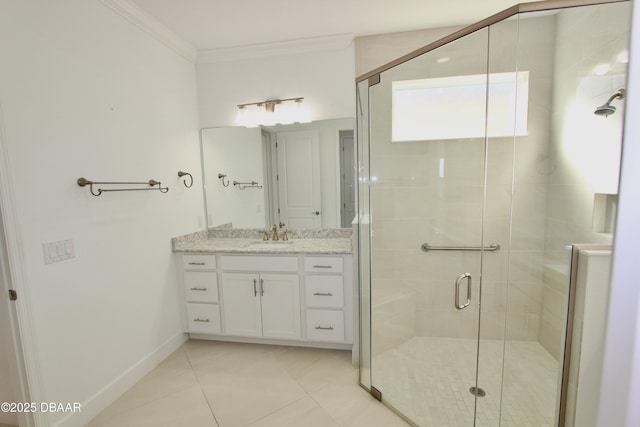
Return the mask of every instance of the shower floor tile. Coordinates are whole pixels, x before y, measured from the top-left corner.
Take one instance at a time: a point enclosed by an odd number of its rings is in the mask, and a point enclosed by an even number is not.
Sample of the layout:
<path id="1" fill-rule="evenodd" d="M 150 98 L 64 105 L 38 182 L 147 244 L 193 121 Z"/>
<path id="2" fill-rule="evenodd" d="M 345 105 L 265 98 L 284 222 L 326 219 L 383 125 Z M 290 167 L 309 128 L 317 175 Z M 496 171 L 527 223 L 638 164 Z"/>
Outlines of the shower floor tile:
<path id="1" fill-rule="evenodd" d="M 440 338 L 414 337 L 406 342 L 373 358 L 372 384 L 383 393 L 383 401 L 420 426 L 472 426 L 476 398 L 469 390 L 476 383 L 476 368 L 477 342 L 473 340 Z M 506 346 L 500 341 L 483 340 L 480 345 L 478 384 L 487 394 L 477 398 L 477 415 L 476 426 L 533 426 L 538 427 L 554 425 L 558 372 L 558 362 L 537 342 L 507 342 Z M 503 357 L 507 359 L 504 365 L 504 382 L 500 381 L 503 376 Z"/>

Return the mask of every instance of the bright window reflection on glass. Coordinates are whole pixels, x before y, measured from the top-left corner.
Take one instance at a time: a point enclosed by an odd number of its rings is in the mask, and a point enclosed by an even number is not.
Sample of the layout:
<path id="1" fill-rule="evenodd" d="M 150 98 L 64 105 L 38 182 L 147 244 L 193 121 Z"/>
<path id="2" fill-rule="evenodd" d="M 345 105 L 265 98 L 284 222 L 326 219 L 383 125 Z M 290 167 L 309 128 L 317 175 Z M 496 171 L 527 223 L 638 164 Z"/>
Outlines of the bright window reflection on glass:
<path id="1" fill-rule="evenodd" d="M 529 71 L 519 72 L 486 74 L 399 81 L 392 82 L 392 142 L 476 138 L 485 137 L 485 125 L 489 137 L 523 136 L 527 133 Z M 488 106 L 488 119 L 485 124 L 485 111 Z M 487 92 L 489 96 L 489 101 L 487 106 Z"/>

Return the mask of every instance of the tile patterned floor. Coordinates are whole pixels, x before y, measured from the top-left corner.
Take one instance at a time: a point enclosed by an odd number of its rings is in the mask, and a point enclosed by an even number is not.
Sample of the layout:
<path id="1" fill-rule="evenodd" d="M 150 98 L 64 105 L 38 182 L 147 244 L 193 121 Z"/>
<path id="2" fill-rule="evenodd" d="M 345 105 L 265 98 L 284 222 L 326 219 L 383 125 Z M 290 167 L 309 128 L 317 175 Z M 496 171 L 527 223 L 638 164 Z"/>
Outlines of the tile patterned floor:
<path id="1" fill-rule="evenodd" d="M 404 427 L 408 425 L 390 410 L 374 399 L 357 384 L 357 370 L 351 363 L 351 353 L 346 351 L 191 340 L 186 343 L 93 420 L 88 427 L 207 427 L 211 426 L 230 427 L 250 426 L 255 427 L 283 427 L 294 426 L 317 427 Z"/>
<path id="2" fill-rule="evenodd" d="M 475 398 L 468 389 L 475 385 L 477 344 L 475 340 L 415 337 L 401 345 L 385 352 L 374 358 L 372 384 L 383 392 L 383 399 L 420 426 L 454 427 L 475 425 L 473 421 Z M 486 396 L 478 398 L 476 426 L 529 427 L 554 426 L 555 407 L 558 375 L 558 363 L 538 342 L 512 341 L 504 347 L 501 341 L 482 340 L 480 349 L 478 385 L 486 391 Z M 505 362 L 503 370 L 503 350 Z M 504 372 L 505 382 L 501 381 Z"/>

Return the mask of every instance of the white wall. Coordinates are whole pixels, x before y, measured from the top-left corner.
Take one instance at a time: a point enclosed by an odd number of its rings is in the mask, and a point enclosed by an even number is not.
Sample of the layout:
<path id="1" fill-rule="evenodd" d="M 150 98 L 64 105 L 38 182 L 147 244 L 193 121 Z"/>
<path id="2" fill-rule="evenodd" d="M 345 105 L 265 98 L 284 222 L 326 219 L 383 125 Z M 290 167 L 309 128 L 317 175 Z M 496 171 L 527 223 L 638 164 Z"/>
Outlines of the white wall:
<path id="1" fill-rule="evenodd" d="M 266 223 L 265 216 L 265 188 L 261 128 L 228 127 L 224 128 L 202 129 L 203 159 L 207 204 L 208 226 L 217 226 L 231 222 L 235 228 L 264 228 Z M 263 188 L 247 188 L 243 190 L 233 185 L 233 181 L 244 182 L 257 181 Z M 218 177 L 219 173 L 226 174 L 225 183 L 229 182 L 226 188 Z"/>
<path id="2" fill-rule="evenodd" d="M 33 0 L 26 2 L 2 2 L 0 13 L 0 101 L 15 205 L 6 208 L 18 223 L 19 246 L 8 249 L 18 253 L 26 283 L 16 283 L 25 290 L 23 304 L 30 306 L 33 337 L 26 337 L 35 344 L 43 399 L 52 402 L 83 402 L 83 412 L 64 425 L 84 425 L 105 403 L 111 382 L 166 344 L 173 347 L 182 340 L 175 270 L 169 238 L 197 230 L 197 216 L 203 216 L 201 182 L 187 190 L 177 176 L 178 169 L 196 173 L 200 169 L 195 66 L 96 0 Z M 147 192 L 108 193 L 96 198 L 75 183 L 80 176 L 99 181 L 142 181 L 154 178 L 171 187 L 169 193 Z M 45 266 L 41 243 L 73 238 L 76 258 Z M 59 425 L 64 414 L 51 414 L 46 425 Z"/>
<path id="3" fill-rule="evenodd" d="M 304 97 L 304 105 L 310 111 L 312 120 L 318 120 L 353 117 L 355 109 L 355 94 L 354 83 L 355 77 L 353 43 L 347 48 L 289 55 L 202 64 L 197 65 L 198 96 L 200 127 L 236 126 L 237 105 L 277 98 Z"/>
<path id="4" fill-rule="evenodd" d="M 640 169 L 637 164 L 640 157 L 640 122 L 636 119 L 640 113 L 640 9 L 636 1 L 633 8 L 630 59 L 627 85 L 626 114 L 620 184 L 620 192 L 613 257 L 611 285 L 602 386 L 600 395 L 599 426 L 610 426 L 633 427 L 640 425 L 640 342 L 640 288 L 638 284 L 638 243 L 640 239 L 640 185 Z"/>

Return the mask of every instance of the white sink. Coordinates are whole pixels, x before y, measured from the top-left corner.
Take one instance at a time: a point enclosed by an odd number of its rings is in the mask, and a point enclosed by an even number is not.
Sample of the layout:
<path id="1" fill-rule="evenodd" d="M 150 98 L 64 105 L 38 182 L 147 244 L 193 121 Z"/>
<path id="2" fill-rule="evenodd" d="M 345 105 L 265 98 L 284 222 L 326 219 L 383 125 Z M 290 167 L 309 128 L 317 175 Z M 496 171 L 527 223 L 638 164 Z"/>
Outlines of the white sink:
<path id="1" fill-rule="evenodd" d="M 254 243 L 249 245 L 247 249 L 283 249 L 288 247 L 289 245 L 293 243 L 294 242 L 261 242 L 259 243 Z"/>

